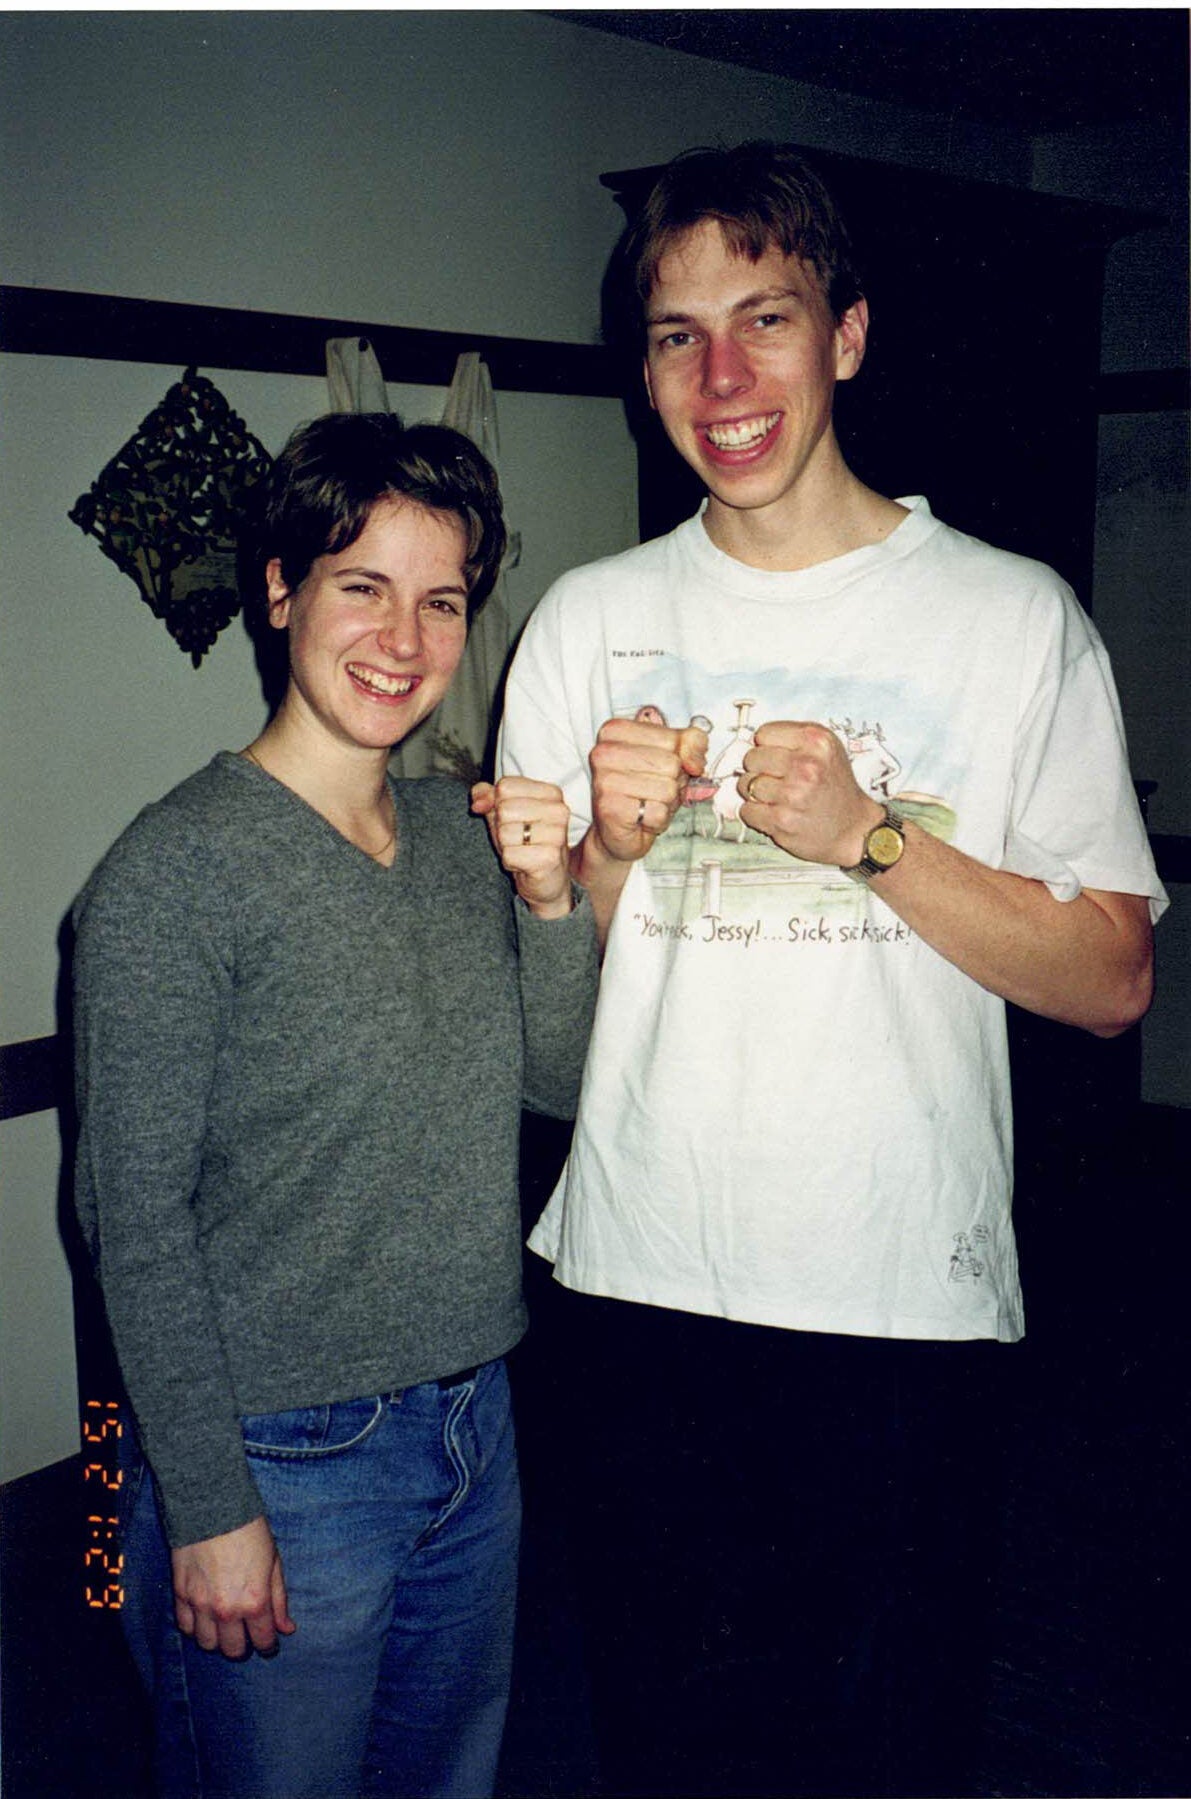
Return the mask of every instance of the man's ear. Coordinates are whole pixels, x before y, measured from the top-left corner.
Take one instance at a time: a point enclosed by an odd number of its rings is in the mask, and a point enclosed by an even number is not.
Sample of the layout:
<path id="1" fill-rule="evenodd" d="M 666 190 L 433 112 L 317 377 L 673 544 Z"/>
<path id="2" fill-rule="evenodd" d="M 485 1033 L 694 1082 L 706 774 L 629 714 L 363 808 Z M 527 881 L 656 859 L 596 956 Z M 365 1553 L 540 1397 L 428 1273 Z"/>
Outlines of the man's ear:
<path id="1" fill-rule="evenodd" d="M 836 380 L 843 381 L 852 378 L 858 371 L 863 361 L 866 347 L 869 318 L 867 302 L 862 296 L 842 316 L 836 326 L 835 334 L 836 356 Z"/>
<path id="2" fill-rule="evenodd" d="M 653 395 L 652 384 L 647 355 L 642 360 L 642 372 L 650 407 L 653 411 L 657 410 Z"/>
<path id="3" fill-rule="evenodd" d="M 271 558 L 266 566 L 266 591 L 268 618 L 271 626 L 279 630 L 286 629 L 289 623 L 292 595 L 282 576 L 280 558 Z"/>

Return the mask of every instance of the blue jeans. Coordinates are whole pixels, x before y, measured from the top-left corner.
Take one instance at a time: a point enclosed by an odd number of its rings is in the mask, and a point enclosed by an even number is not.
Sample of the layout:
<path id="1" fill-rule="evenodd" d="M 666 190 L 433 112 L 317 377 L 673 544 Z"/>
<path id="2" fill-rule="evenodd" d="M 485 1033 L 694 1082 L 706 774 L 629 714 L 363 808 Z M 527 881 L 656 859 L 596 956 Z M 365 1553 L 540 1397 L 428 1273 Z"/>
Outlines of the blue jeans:
<path id="1" fill-rule="evenodd" d="M 246 1453 L 282 1558 L 295 1635 L 282 1641 L 277 1657 L 233 1662 L 198 1648 L 174 1624 L 170 1560 L 152 1481 L 134 1473 L 127 1492 L 125 1629 L 154 1701 L 158 1790 L 174 1799 L 235 1795 L 248 1799 L 361 1799 L 361 1795 L 474 1799 L 492 1792 L 508 1696 L 515 1597 L 520 1504 L 507 1376 L 498 1360 L 456 1386 L 429 1383 L 380 1397 L 243 1419 Z"/>

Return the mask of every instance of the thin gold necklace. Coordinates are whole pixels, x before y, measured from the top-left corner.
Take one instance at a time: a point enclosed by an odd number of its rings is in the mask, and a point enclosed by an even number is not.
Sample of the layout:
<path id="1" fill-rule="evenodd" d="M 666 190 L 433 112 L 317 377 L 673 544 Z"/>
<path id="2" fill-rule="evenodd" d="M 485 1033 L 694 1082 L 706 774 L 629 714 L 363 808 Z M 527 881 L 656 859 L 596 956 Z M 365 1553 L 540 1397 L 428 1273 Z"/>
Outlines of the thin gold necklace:
<path id="1" fill-rule="evenodd" d="M 396 820 L 394 811 L 393 828 L 383 844 L 377 850 L 371 850 L 356 842 L 354 838 L 347 839 L 356 847 L 372 859 L 379 861 L 396 841 Z M 251 747 L 247 747 L 240 753 L 269 776 L 269 773 Z M 277 778 L 270 775 L 271 780 Z"/>

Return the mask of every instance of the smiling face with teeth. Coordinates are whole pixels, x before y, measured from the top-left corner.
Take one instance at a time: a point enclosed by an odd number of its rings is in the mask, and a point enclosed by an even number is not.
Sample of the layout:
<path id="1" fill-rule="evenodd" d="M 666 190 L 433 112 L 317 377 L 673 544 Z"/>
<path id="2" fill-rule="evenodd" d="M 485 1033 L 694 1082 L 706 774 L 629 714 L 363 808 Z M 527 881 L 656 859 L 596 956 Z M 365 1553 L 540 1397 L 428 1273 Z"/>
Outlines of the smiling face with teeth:
<path id="1" fill-rule="evenodd" d="M 305 579 L 292 592 L 284 582 L 279 559 L 268 562 L 266 573 L 270 624 L 289 631 L 289 682 L 281 710 L 281 722 L 340 744 L 384 751 L 404 738 L 443 699 L 466 646 L 468 587 L 465 575 L 466 533 L 459 517 L 396 497 L 377 501 L 361 534 L 345 550 L 316 557 Z"/>
<path id="2" fill-rule="evenodd" d="M 836 441 L 831 417 L 835 384 L 856 374 L 863 356 L 868 313 L 862 299 L 834 321 L 816 271 L 801 259 L 772 247 L 755 261 L 732 250 L 716 220 L 707 218 L 684 234 L 660 260 L 647 309 L 646 385 L 670 440 L 708 486 L 706 524 L 713 541 L 737 555 L 750 531 L 779 532 L 838 504 L 852 481 Z"/>

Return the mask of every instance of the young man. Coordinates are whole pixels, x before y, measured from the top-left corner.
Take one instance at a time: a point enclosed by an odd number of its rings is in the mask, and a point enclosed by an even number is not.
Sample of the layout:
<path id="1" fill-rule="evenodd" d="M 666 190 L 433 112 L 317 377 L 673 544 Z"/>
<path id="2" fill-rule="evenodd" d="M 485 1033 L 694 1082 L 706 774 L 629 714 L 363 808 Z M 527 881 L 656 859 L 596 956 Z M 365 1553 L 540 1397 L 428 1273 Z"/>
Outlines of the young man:
<path id="1" fill-rule="evenodd" d="M 892 501 L 866 488 L 847 467 L 831 424 L 835 385 L 860 371 L 869 321 L 844 229 L 818 180 L 784 147 L 752 145 L 680 157 L 664 172 L 624 245 L 624 262 L 644 312 L 646 389 L 669 437 L 708 488 L 702 512 L 665 538 L 564 577 L 537 608 L 514 665 L 506 702 L 503 767 L 562 785 L 572 812 L 572 865 L 608 935 L 602 993 L 570 1163 L 531 1241 L 560 1281 L 593 1377 L 579 1407 L 593 1490 L 591 1563 L 602 1604 L 596 1687 L 613 1791 L 963 1791 L 972 1691 L 964 1654 L 988 1570 L 979 1514 L 995 1473 L 995 1365 L 1024 1330 L 1010 1210 L 1011 1124 L 1003 1001 L 1111 1037 L 1143 1015 L 1151 993 L 1151 922 L 1164 904 L 1133 795 L 1111 676 L 1096 632 L 1052 571 L 950 531 L 920 498 Z"/>

